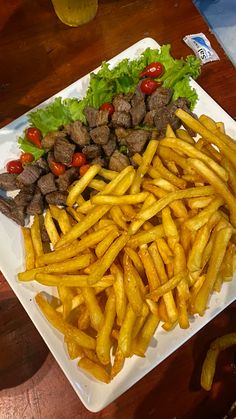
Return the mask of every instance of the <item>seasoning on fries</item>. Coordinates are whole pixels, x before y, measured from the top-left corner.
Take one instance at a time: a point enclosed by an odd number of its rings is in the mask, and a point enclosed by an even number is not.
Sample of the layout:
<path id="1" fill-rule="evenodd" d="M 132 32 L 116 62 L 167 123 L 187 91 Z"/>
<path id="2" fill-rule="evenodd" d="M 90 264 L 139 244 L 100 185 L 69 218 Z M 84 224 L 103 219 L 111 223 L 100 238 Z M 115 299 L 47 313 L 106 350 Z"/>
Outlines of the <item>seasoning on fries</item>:
<path id="1" fill-rule="evenodd" d="M 143 155 L 136 154 L 132 157 L 138 168 L 128 166 L 119 173 L 102 168 L 97 165 L 91 166 L 84 176 L 70 187 L 67 202 L 68 207 L 64 209 L 52 206 L 47 209 L 43 223 L 51 242 L 51 251 L 46 252 L 42 240 L 39 217 L 35 216 L 32 228 L 22 229 L 25 246 L 25 271 L 18 274 L 19 281 L 36 281 L 46 286 L 51 286 L 58 290 L 58 307 L 53 307 L 41 293 L 36 296 L 36 302 L 48 321 L 63 334 L 69 357 L 73 359 L 80 358 L 78 365 L 99 380 L 108 384 L 125 366 L 125 359 L 134 355 L 144 357 L 150 341 L 159 325 L 169 334 L 174 327 L 189 328 L 189 315 L 204 315 L 212 293 L 221 289 L 223 283 L 232 280 L 236 257 L 236 147 L 232 139 L 226 134 L 225 127 L 204 115 L 197 120 L 179 108 L 176 113 L 186 126 L 202 136 L 198 141 L 193 139 L 187 131 L 181 128 L 175 131 L 167 126 L 166 137 L 158 141 L 153 135 Z M 202 386 L 208 390 L 212 383 L 217 356 L 220 350 L 235 342 L 235 336 L 230 336 L 212 344 L 203 367 Z M 82 193 L 88 188 L 94 192 L 91 198 L 86 200 Z"/>

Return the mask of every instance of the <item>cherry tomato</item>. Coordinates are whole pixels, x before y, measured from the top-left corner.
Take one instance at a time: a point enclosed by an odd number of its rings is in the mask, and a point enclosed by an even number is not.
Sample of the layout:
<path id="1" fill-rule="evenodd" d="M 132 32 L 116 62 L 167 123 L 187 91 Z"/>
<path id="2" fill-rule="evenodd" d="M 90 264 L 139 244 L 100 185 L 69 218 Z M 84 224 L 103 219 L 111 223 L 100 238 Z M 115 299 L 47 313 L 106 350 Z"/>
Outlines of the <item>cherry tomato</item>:
<path id="1" fill-rule="evenodd" d="M 43 148 L 42 147 L 41 141 L 42 137 L 41 131 L 37 128 L 33 127 L 29 127 L 31 128 L 26 129 L 25 135 L 26 135 L 27 140 L 34 144 L 35 145 L 39 148 Z"/>
<path id="2" fill-rule="evenodd" d="M 86 164 L 86 157 L 83 153 L 79 152 L 77 152 L 73 154 L 72 162 L 71 165 L 75 167 L 80 167 Z"/>
<path id="3" fill-rule="evenodd" d="M 20 160 L 22 164 L 25 164 L 30 163 L 34 160 L 34 156 L 30 153 L 22 153 L 20 157 Z"/>
<path id="4" fill-rule="evenodd" d="M 65 173 L 66 168 L 65 165 L 59 162 L 54 161 L 50 161 L 50 168 L 52 172 L 55 176 L 59 176 Z"/>
<path id="5" fill-rule="evenodd" d="M 23 170 L 23 167 L 21 162 L 18 158 L 18 160 L 13 160 L 8 162 L 6 166 L 6 169 L 8 173 L 20 174 Z"/>
<path id="6" fill-rule="evenodd" d="M 87 172 L 90 167 L 90 165 L 88 164 L 86 164 L 80 167 L 80 176 L 82 176 Z"/>
<path id="7" fill-rule="evenodd" d="M 143 93 L 147 95 L 151 95 L 157 88 L 157 87 L 161 86 L 161 82 L 156 81 L 152 79 L 150 79 L 146 78 L 148 79 L 143 79 L 141 83 L 140 84 L 140 89 Z"/>
<path id="8" fill-rule="evenodd" d="M 140 75 L 140 77 L 148 77 L 155 78 L 160 76 L 164 71 L 164 66 L 159 62 L 152 62 L 146 67 Z"/>
<path id="9" fill-rule="evenodd" d="M 114 106 L 110 103 L 106 102 L 108 103 L 104 103 L 100 106 L 100 110 L 104 110 L 108 111 L 110 117 L 114 112 Z"/>

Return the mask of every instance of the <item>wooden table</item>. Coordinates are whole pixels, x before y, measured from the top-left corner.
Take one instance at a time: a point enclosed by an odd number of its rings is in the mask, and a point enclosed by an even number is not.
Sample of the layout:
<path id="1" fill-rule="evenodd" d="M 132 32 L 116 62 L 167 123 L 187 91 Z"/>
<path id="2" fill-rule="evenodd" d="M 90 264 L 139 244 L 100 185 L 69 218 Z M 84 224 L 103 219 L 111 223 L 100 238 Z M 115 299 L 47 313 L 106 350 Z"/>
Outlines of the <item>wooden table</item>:
<path id="1" fill-rule="evenodd" d="M 235 70 L 193 5 L 190 0 L 100 0 L 98 13 L 93 22 L 78 28 L 70 28 L 62 24 L 55 15 L 49 0 L 12 0 L 8 2 L 0 0 L 0 26 L 1 30 L 0 43 L 0 125 L 3 126 L 98 66 L 102 60 L 109 59 L 137 41 L 145 37 L 152 37 L 160 43 L 171 43 L 173 55 L 179 57 L 192 53 L 182 40 L 183 36 L 191 33 L 204 32 L 220 56 L 220 60 L 203 67 L 199 83 L 232 117 L 236 117 L 236 107 Z M 0 418 L 7 418 L 53 418 L 61 419 L 80 418 L 153 418 L 168 419 L 175 418 L 221 418 L 235 398 L 236 376 L 233 372 L 233 349 L 222 355 L 217 369 L 216 380 L 212 390 L 208 393 L 200 389 L 199 376 L 203 358 L 210 341 L 215 337 L 228 332 L 236 330 L 236 304 L 231 305 L 195 336 L 123 395 L 100 413 L 92 414 L 85 409 L 51 355 L 23 309 L 2 276 L 0 276 Z"/>

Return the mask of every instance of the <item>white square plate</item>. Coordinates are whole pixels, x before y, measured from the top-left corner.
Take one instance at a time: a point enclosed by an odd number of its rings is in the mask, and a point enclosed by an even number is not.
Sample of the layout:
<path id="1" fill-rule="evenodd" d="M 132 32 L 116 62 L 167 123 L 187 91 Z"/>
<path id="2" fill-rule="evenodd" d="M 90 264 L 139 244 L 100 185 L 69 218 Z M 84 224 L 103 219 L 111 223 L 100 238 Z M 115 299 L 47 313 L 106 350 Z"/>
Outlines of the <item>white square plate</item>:
<path id="1" fill-rule="evenodd" d="M 15 223 L 0 214 L 1 235 L 0 246 L 0 267 L 8 282 L 35 325 L 81 400 L 90 411 L 96 412 L 102 409 L 123 393 L 155 367 L 196 333 L 235 299 L 236 293 L 236 278 L 231 282 L 223 285 L 220 294 L 212 294 L 209 307 L 204 317 L 195 316 L 190 321 L 190 328 L 186 330 L 177 327 L 171 333 L 167 333 L 159 327 L 144 358 L 133 357 L 127 360 L 121 373 L 108 385 L 98 382 L 77 367 L 77 362 L 69 360 L 64 345 L 62 335 L 50 326 L 37 307 L 34 301 L 35 293 L 45 289 L 49 294 L 51 290 L 38 284 L 32 283 L 26 285 L 18 282 L 16 276 L 18 272 L 24 269 L 23 262 L 23 248 L 20 229 Z M 19 155 L 16 139 L 27 126 L 27 113 L 0 130 L 0 168 L 4 168 L 7 161 Z M 236 138 L 236 124 L 233 120 L 197 83 L 191 82 L 199 94 L 199 101 L 194 111 L 199 115 L 205 113 L 217 121 L 224 121 L 228 134 Z M 146 37 L 109 61 L 112 67 L 124 58 L 134 59 L 138 57 L 140 53 L 148 47 L 155 48 L 159 47 L 156 41 Z M 60 92 L 55 96 L 68 97 L 84 97 L 89 81 L 89 74 L 82 78 Z M 53 99 L 51 98 L 38 107 L 42 107 Z"/>

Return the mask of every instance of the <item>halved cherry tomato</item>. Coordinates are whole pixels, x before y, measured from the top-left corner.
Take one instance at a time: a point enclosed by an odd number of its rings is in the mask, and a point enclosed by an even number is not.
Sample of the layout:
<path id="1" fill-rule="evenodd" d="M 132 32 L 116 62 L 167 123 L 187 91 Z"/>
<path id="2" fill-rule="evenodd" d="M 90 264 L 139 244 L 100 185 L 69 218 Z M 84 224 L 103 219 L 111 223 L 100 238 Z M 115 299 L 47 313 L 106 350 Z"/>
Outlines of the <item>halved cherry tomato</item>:
<path id="1" fill-rule="evenodd" d="M 164 71 L 164 66 L 159 62 L 152 62 L 146 67 L 140 75 L 140 77 L 148 77 L 155 78 L 160 76 Z"/>
<path id="2" fill-rule="evenodd" d="M 161 82 L 153 80 L 154 79 L 144 79 L 140 84 L 140 89 L 143 93 L 147 95 L 151 95 L 160 85 L 161 87 Z"/>
<path id="3" fill-rule="evenodd" d="M 90 167 L 90 165 L 88 164 L 86 164 L 80 167 L 80 176 L 82 176 L 87 172 Z"/>
<path id="4" fill-rule="evenodd" d="M 30 128 L 27 128 L 25 133 L 27 140 L 34 144 L 35 145 L 39 148 L 43 148 L 42 147 L 41 141 L 42 137 L 41 131 L 37 128 L 33 127 L 28 127 Z"/>
<path id="5" fill-rule="evenodd" d="M 108 103 L 104 103 L 100 106 L 100 110 L 104 110 L 108 111 L 110 117 L 114 112 L 114 110 L 115 110 L 113 105 L 112 104 L 107 102 Z"/>
<path id="6" fill-rule="evenodd" d="M 31 163 L 34 159 L 34 158 L 33 154 L 29 153 L 22 153 L 20 157 L 20 160 L 22 164 L 24 164 Z"/>
<path id="7" fill-rule="evenodd" d="M 13 160 L 8 162 L 6 166 L 6 169 L 8 173 L 20 174 L 23 170 L 23 167 L 21 162 L 18 158 L 18 160 Z"/>
<path id="8" fill-rule="evenodd" d="M 59 176 L 65 173 L 66 168 L 65 165 L 59 162 L 54 161 L 50 161 L 50 168 L 52 172 L 55 176 Z"/>
<path id="9" fill-rule="evenodd" d="M 84 154 L 80 152 L 77 152 L 73 154 L 72 161 L 71 165 L 75 167 L 80 167 L 86 164 L 86 158 L 85 154 Z"/>

